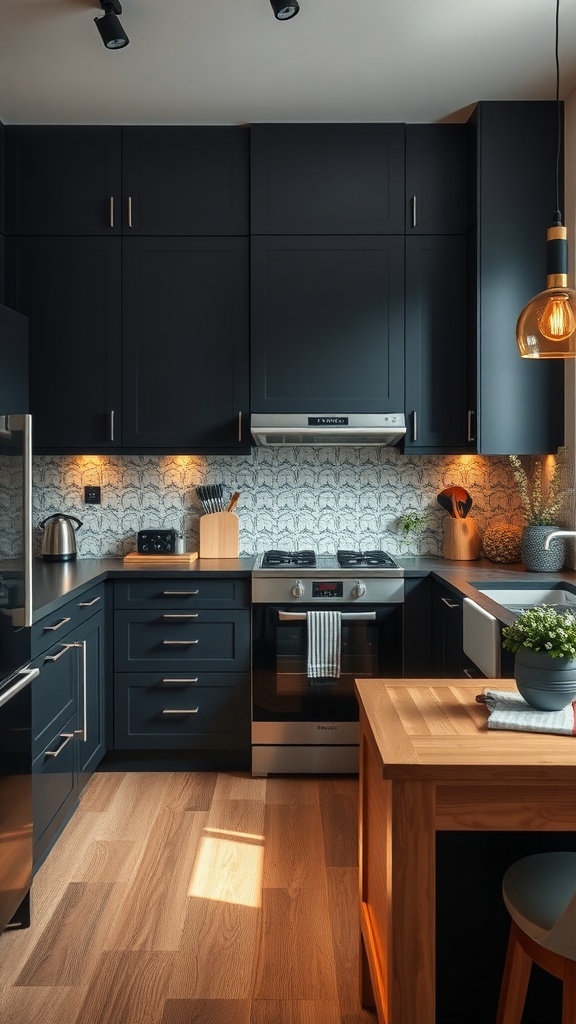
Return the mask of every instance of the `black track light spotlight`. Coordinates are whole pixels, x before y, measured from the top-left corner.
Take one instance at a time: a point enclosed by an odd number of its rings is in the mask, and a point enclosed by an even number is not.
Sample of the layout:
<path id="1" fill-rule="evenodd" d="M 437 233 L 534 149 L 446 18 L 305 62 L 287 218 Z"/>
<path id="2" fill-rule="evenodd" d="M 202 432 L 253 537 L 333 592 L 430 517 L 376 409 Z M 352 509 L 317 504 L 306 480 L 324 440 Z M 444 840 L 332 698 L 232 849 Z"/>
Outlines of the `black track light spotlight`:
<path id="1" fill-rule="evenodd" d="M 277 20 L 287 20 L 295 16 L 299 10 L 299 5 L 298 0 L 276 0 L 270 0 L 274 14 Z"/>
<path id="2" fill-rule="evenodd" d="M 124 47 L 130 42 L 119 20 L 118 15 L 122 13 L 122 6 L 119 0 L 100 0 L 101 7 L 104 11 L 103 15 L 94 19 L 103 42 L 106 47 L 110 49 L 118 49 Z"/>

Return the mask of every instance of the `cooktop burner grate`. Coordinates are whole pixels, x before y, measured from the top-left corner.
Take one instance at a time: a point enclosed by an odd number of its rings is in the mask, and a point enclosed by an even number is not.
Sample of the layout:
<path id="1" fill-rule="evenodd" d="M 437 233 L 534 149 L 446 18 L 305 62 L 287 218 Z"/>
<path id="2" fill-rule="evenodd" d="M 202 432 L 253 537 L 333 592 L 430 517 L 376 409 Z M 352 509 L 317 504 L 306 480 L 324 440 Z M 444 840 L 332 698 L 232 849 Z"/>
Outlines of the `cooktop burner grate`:
<path id="1" fill-rule="evenodd" d="M 265 552 L 262 559 L 262 567 L 265 568 L 316 567 L 316 556 L 314 550 L 305 550 L 293 552 L 278 550 L 270 550 Z"/>
<path id="2" fill-rule="evenodd" d="M 337 552 L 338 565 L 343 568 L 366 567 L 385 567 L 396 568 L 397 564 L 388 553 L 380 550 L 358 551 L 346 550 L 342 549 Z"/>

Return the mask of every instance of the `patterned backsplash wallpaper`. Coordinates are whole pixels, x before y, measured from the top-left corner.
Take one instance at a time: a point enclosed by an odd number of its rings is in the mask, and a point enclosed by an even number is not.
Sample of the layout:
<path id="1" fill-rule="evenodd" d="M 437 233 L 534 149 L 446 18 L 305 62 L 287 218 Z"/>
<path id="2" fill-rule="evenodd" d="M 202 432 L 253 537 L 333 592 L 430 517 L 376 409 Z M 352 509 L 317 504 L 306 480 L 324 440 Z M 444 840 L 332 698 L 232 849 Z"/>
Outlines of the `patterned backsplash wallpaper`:
<path id="1" fill-rule="evenodd" d="M 467 489 L 473 498 L 471 513 L 481 533 L 488 521 L 521 523 L 519 497 L 507 457 L 457 456 L 407 456 L 392 448 L 373 447 L 255 448 L 250 455 L 218 458 L 194 456 L 123 456 L 35 457 L 33 468 L 36 555 L 40 553 L 41 533 L 37 525 L 51 513 L 62 512 L 76 516 L 84 523 L 77 533 L 78 557 L 120 557 L 135 549 L 137 530 L 149 528 L 174 528 L 184 535 L 184 551 L 198 550 L 198 518 L 203 512 L 195 490 L 199 484 L 222 483 L 226 499 L 237 489 L 241 495 L 235 510 L 239 520 L 240 555 L 250 555 L 270 548 L 291 549 L 313 548 L 320 553 L 332 553 L 339 547 L 354 549 L 382 548 L 394 555 L 438 555 L 442 553 L 444 524 L 449 514 L 437 503 L 437 495 L 445 486 L 458 485 Z M 398 517 L 412 511 L 424 516 L 421 530 L 405 538 Z M 101 486 L 101 505 L 84 504 L 84 486 Z"/>

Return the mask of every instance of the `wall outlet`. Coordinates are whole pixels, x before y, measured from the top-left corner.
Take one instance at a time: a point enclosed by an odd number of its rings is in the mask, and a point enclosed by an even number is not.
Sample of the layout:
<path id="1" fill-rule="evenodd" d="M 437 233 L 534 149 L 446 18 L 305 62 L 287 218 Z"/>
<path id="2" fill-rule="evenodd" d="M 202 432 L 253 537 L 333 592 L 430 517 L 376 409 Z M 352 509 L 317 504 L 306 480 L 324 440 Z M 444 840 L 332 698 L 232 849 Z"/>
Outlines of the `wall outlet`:
<path id="1" fill-rule="evenodd" d="M 97 505 L 101 503 L 101 490 L 100 486 L 85 486 L 84 491 L 84 502 L 87 504 Z"/>

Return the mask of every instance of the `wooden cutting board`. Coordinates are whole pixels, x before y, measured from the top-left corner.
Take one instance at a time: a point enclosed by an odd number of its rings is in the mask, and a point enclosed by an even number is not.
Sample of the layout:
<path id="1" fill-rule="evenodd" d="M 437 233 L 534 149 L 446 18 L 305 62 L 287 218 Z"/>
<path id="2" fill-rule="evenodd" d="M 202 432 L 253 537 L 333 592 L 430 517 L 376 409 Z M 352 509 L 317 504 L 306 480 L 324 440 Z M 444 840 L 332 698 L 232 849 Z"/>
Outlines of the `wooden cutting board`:
<path id="1" fill-rule="evenodd" d="M 237 516 L 226 511 L 202 515 L 199 520 L 199 548 L 200 558 L 237 558 L 239 554 L 239 522 Z"/>
<path id="2" fill-rule="evenodd" d="M 123 565 L 138 567 L 137 566 L 173 568 L 188 566 L 198 558 L 198 552 L 189 552 L 171 555 L 144 555 L 137 552 L 131 552 L 123 557 Z"/>

